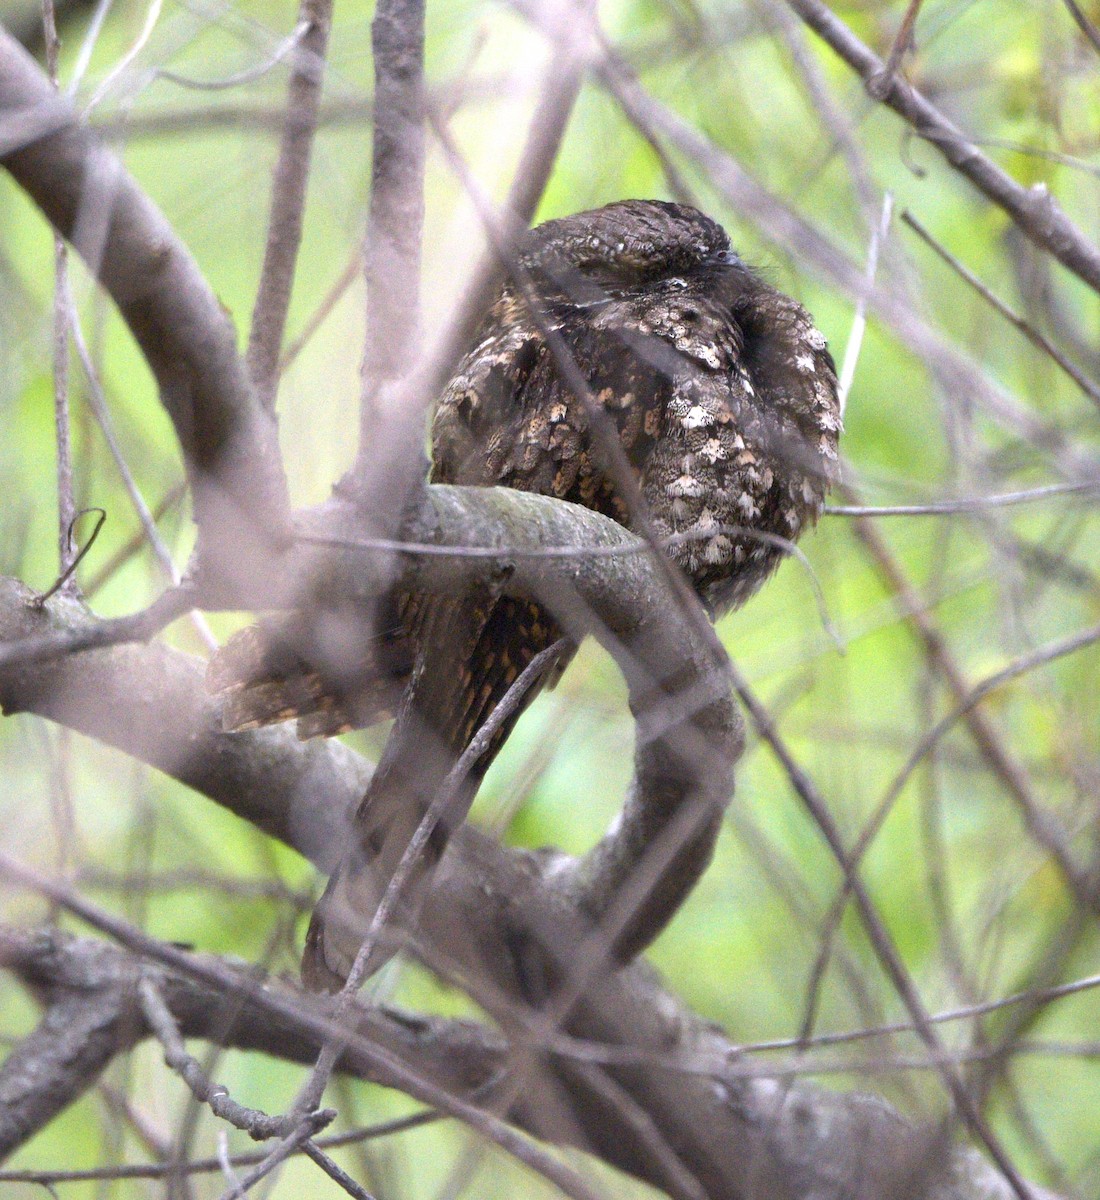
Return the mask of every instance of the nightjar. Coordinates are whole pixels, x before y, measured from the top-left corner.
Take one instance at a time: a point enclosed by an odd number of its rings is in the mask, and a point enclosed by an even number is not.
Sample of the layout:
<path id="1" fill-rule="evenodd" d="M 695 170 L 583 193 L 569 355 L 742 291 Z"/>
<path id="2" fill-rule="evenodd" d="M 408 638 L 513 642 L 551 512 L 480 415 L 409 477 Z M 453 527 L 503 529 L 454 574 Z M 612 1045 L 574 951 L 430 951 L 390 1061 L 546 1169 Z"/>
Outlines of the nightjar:
<path id="1" fill-rule="evenodd" d="M 438 403 L 432 431 L 432 482 L 509 486 L 578 503 L 632 526 L 639 521 L 614 483 L 607 450 L 590 426 L 592 402 L 610 417 L 644 504 L 646 517 L 713 617 L 743 602 L 777 566 L 787 542 L 815 523 L 838 467 L 837 443 L 841 428 L 835 368 L 824 339 L 803 307 L 771 286 L 739 259 L 722 227 L 691 206 L 633 199 L 546 223 L 527 233 L 518 250 L 527 291 L 507 282 Z M 533 602 L 479 595 L 393 598 L 392 640 L 415 648 L 393 730 L 355 819 L 351 849 L 313 917 L 302 974 L 311 988 L 334 988 L 345 978 L 385 887 L 448 771 L 520 672 L 561 635 L 552 614 Z M 334 698 L 297 637 L 245 633 L 223 650 L 210 670 L 213 687 L 227 691 L 226 723 L 234 728 L 299 714 L 307 732 L 329 732 L 373 717 L 401 672 L 400 655 L 356 683 L 358 695 Z M 430 839 L 409 892 L 420 895 L 453 827 L 464 818 L 481 778 L 517 716 L 503 726 Z M 551 328 L 587 382 L 588 396 L 577 396 L 563 381 L 559 359 L 543 334 Z"/>

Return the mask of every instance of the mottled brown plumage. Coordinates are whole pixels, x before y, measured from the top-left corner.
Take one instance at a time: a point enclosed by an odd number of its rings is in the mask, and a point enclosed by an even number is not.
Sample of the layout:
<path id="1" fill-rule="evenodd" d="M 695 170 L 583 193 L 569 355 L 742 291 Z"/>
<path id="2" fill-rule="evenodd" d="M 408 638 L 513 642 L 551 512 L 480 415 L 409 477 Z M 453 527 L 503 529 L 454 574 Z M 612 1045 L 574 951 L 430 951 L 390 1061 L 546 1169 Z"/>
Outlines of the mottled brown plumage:
<path id="1" fill-rule="evenodd" d="M 590 431 L 592 402 L 610 416 L 652 525 L 714 616 L 744 601 L 777 565 L 788 542 L 816 521 L 836 469 L 840 424 L 835 371 L 824 340 L 804 308 L 766 284 L 738 259 L 721 227 L 690 207 L 651 201 L 628 201 L 542 225 L 526 236 L 520 259 L 542 310 L 537 317 L 516 285 L 506 284 L 440 401 L 433 425 L 433 482 L 510 486 L 575 502 L 637 527 L 644 523 L 612 483 L 607 447 Z M 311 986 L 334 986 L 346 974 L 378 898 L 449 768 L 528 662 L 561 636 L 552 615 L 533 603 L 475 594 L 464 597 L 402 600 L 399 643 L 416 646 L 415 662 L 393 732 L 356 820 L 356 842 L 313 919 L 303 970 Z M 248 716 L 247 693 L 258 688 L 260 718 L 287 715 L 280 693 L 291 681 L 321 730 L 348 719 L 293 654 L 272 694 L 262 651 L 238 680 L 234 716 Z M 419 873 L 425 874 L 442 851 L 450 828 L 464 817 L 478 782 L 515 718 L 498 735 L 440 828 Z M 589 397 L 573 394 L 543 333 L 549 324 L 587 381 Z M 369 670 L 351 707 L 372 715 L 387 690 Z"/>

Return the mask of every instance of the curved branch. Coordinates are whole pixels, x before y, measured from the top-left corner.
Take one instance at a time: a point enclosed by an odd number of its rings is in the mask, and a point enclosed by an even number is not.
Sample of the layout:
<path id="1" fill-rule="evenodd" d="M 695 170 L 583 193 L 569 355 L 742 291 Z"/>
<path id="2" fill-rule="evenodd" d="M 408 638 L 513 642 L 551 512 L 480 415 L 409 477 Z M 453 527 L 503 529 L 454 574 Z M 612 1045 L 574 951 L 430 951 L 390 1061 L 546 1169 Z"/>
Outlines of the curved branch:
<path id="1" fill-rule="evenodd" d="M 724 659 L 716 662 L 714 643 L 672 603 L 664 604 L 666 563 L 657 560 L 642 541 L 615 522 L 579 506 L 505 488 L 469 488 L 435 485 L 426 487 L 404 530 L 409 541 L 455 553 L 399 555 L 397 587 L 410 593 L 457 592 L 479 586 L 542 603 L 575 642 L 592 632 L 615 658 L 626 679 L 638 731 L 634 783 L 620 819 L 591 853 L 581 860 L 554 863 L 555 888 L 602 925 L 617 958 L 629 959 L 658 935 L 692 889 L 710 859 L 724 809 L 733 791 L 733 767 L 742 750 L 742 731 Z M 283 595 L 270 600 L 290 607 L 301 602 L 300 580 L 314 580 L 330 602 L 336 596 L 365 607 L 385 588 L 394 545 L 363 540 L 361 508 L 339 498 L 298 518 L 300 545 L 285 558 Z M 0 699 L 10 709 L 28 707 L 96 733 L 97 692 L 75 687 L 70 677 L 87 658 L 57 660 L 44 668 L 17 657 L 6 666 L 0 655 Z M 221 738 L 236 746 L 238 741 L 215 733 L 213 712 L 193 712 L 176 699 L 160 710 L 179 713 L 187 731 L 201 730 L 202 759 L 192 731 L 174 744 L 175 731 L 159 730 L 163 746 L 126 748 L 179 775 L 173 756 L 186 744 L 196 787 Z M 0 639 L 12 643 L 34 639 L 49 646 L 50 615 L 68 631 L 95 621 L 78 603 L 58 601 L 32 613 L 18 584 L 8 582 L 9 613 L 0 612 Z M 118 692 L 103 680 L 98 684 L 104 696 Z"/>
<path id="2" fill-rule="evenodd" d="M 551 1071 L 575 1118 L 548 1130 L 542 1105 L 519 1106 L 512 1118 L 550 1140 L 567 1141 L 580 1130 L 595 1139 L 585 1148 L 680 1198 L 658 1151 L 671 1147 L 713 1196 L 765 1195 L 783 1200 L 847 1179 L 868 1198 L 905 1194 L 898 1165 L 918 1167 L 911 1150 L 922 1143 L 916 1131 L 887 1106 L 870 1097 L 834 1094 L 799 1082 L 787 1088 L 736 1072 L 737 1049 L 724 1035 L 686 1010 L 644 966 L 589 974 L 575 993 L 561 1031 L 614 1052 L 594 1079 L 591 1059 L 552 1058 Z M 7 705 L 49 716 L 106 740 L 167 771 L 329 867 L 339 842 L 338 813 L 359 800 L 367 769 L 337 742 L 300 746 L 283 730 L 219 736 L 214 702 L 203 694 L 198 663 L 184 654 L 154 646 L 99 649 L 44 668 L 0 673 L 0 694 Z M 590 927 L 563 895 L 544 856 L 507 850 L 467 826 L 456 833 L 423 916 L 425 942 L 448 949 L 450 967 L 477 983 L 475 992 L 512 1029 L 521 1018 L 536 1031 L 547 989 L 572 976 Z M 378 1013 L 366 1037 L 399 1054 L 415 1070 L 464 1095 L 498 1073 L 502 1048 L 494 1037 L 473 1029 L 426 1022 L 388 1024 Z M 207 1026 L 219 1000 L 192 974 L 165 988 L 184 1032 L 310 1062 L 328 1028 L 306 1017 L 299 1028 L 282 1021 L 279 1038 L 263 1040 L 275 1011 L 218 1032 Z M 47 982 L 75 988 L 54 945 L 33 940 L 57 935 L 9 934 L 1 956 L 51 1002 L 62 998 Z M 940 1200 L 998 1200 L 1008 1194 L 974 1153 L 961 1149 L 943 1157 L 952 1179 L 923 1194 Z M 42 614 L 26 608 L 23 586 L 8 582 L 0 591 L 0 632 L 90 619 L 74 601 L 54 600 Z M 168 754 L 164 746 L 164 712 L 184 714 L 183 738 L 208 749 L 191 757 Z M 657 1148 L 641 1135 L 634 1114 L 607 1103 L 615 1088 L 622 1089 L 659 1138 Z M 12 961 L 14 937 L 21 939 L 21 966 Z M 120 954 L 91 942 L 97 953 Z M 461 1077 L 435 1075 L 445 1067 Z"/>
<path id="3" fill-rule="evenodd" d="M 407 540 L 428 547 L 455 548 L 454 555 L 404 554 L 396 586 L 409 593 L 456 593 L 472 587 L 491 587 L 501 594 L 539 601 L 575 642 L 592 633 L 614 657 L 626 680 L 637 729 L 634 782 L 620 818 L 595 849 L 579 861 L 555 861 L 554 885 L 573 904 L 600 921 L 618 959 L 629 959 L 651 941 L 670 920 L 709 862 L 723 811 L 733 792 L 733 768 L 742 750 L 742 725 L 733 698 L 726 660 L 716 661 L 715 644 L 667 596 L 666 564 L 655 557 L 643 541 L 612 520 L 579 506 L 511 489 L 429 485 L 403 528 Z M 294 577 L 324 579 L 327 594 L 353 595 L 365 586 L 370 595 L 391 549 L 357 539 L 363 521 L 357 508 L 338 499 L 304 516 L 299 524 L 304 536 L 314 539 Z M 563 556 L 553 551 L 572 547 L 578 552 Z"/>
<path id="4" fill-rule="evenodd" d="M 127 174 L 118 159 L 103 147 L 20 45 L 0 29 L 0 162 L 59 232 L 72 243 L 115 302 L 153 372 L 182 449 L 205 547 L 220 548 L 217 567 L 244 573 L 261 563 L 268 537 L 279 537 L 289 516 L 288 500 L 274 425 L 259 405 L 237 352 L 234 326 L 186 249 L 157 208 Z"/>

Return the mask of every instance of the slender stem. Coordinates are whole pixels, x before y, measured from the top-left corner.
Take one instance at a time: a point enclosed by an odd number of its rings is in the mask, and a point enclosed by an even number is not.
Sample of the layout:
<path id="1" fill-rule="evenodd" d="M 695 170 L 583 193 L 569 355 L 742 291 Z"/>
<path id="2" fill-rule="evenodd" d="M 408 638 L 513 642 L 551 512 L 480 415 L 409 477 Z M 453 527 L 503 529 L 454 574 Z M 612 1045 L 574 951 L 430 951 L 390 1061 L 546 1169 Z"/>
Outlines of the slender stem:
<path id="1" fill-rule="evenodd" d="M 374 428 L 381 387 L 406 375 L 418 332 L 419 282 L 423 220 L 424 126 L 424 0 L 380 0 L 372 25 L 375 84 L 374 139 L 372 155 L 372 178 L 366 245 L 367 322 L 363 366 L 361 457 L 366 461 L 377 442 Z"/>
<path id="2" fill-rule="evenodd" d="M 54 409 L 57 461 L 58 526 L 59 530 L 59 574 L 63 581 L 62 587 L 69 593 L 76 592 L 76 582 L 71 569 L 76 552 L 72 538 L 72 529 L 76 514 L 74 493 L 70 411 L 69 404 L 69 312 L 67 302 L 68 278 L 67 246 L 60 234 L 54 233 L 54 269 L 55 279 L 52 352 L 53 357 Z M 47 70 L 51 83 L 56 91 L 59 84 L 59 59 L 60 43 L 53 0 L 42 0 L 42 17 Z"/>
<path id="3" fill-rule="evenodd" d="M 1021 1200 L 1033 1200 L 1033 1193 L 1020 1175 L 1004 1147 L 985 1120 L 963 1078 L 954 1068 L 935 1032 L 914 981 L 904 964 L 896 945 L 855 868 L 827 805 L 810 778 L 795 761 L 768 712 L 734 668 L 735 688 L 759 735 L 772 749 L 794 788 L 840 865 L 868 936 L 882 969 L 893 985 L 909 1014 L 916 1032 L 931 1054 L 936 1068 L 963 1124 L 986 1149 L 1015 1195 Z"/>
<path id="4" fill-rule="evenodd" d="M 943 155 L 949 164 L 1009 215 L 1026 236 L 1057 259 L 1095 291 L 1100 291 L 1100 249 L 1073 224 L 1044 185 L 1025 188 L 984 155 L 964 132 L 956 126 L 925 97 L 897 75 L 886 77 L 883 63 L 822 0 L 786 0 L 797 14 L 860 76 L 872 97 L 889 106 Z"/>
<path id="5" fill-rule="evenodd" d="M 318 121 L 324 66 L 332 15 L 332 0 L 301 0 L 298 25 L 304 30 L 296 49 L 288 90 L 287 106 L 281 145 L 273 182 L 267 244 L 253 313 L 246 362 L 261 405 L 273 411 L 279 374 L 279 360 L 301 240 L 312 149 Z"/>
<path id="6" fill-rule="evenodd" d="M 1053 360 L 1074 382 L 1096 406 L 1100 409 L 1100 386 L 1089 378 L 1070 360 L 1021 315 L 1013 310 L 941 243 L 909 212 L 905 211 L 900 219 L 968 284 L 1034 345 Z"/>
<path id="7" fill-rule="evenodd" d="M 502 213 L 508 229 L 523 229 L 532 221 L 558 155 L 583 82 L 587 65 L 575 31 L 569 30 L 554 44 L 546 68 L 542 88 Z M 470 344 L 483 317 L 505 277 L 505 270 L 499 255 L 490 248 L 475 266 L 444 338 L 445 348 L 437 356 L 432 392 L 443 388 L 460 356 Z"/>

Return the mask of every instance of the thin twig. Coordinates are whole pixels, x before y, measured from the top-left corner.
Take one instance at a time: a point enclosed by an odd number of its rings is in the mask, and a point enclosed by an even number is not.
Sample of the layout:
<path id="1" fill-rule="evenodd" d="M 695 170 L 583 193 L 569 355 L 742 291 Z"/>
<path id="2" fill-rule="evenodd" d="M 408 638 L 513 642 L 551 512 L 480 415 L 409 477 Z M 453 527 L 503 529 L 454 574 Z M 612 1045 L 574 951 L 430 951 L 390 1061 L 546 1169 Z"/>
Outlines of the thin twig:
<path id="1" fill-rule="evenodd" d="M 228 1137 L 224 1129 L 218 1129 L 216 1135 L 217 1159 L 223 1175 L 230 1185 L 228 1193 L 223 1193 L 223 1199 L 227 1195 L 233 1200 L 246 1200 L 244 1189 L 234 1170 L 230 1161 L 228 1142 Z"/>
<path id="2" fill-rule="evenodd" d="M 41 610 L 50 598 L 58 592 L 65 589 L 80 563 L 94 544 L 108 516 L 103 508 L 91 507 L 76 513 L 66 532 L 66 541 L 71 547 L 73 543 L 73 526 L 80 517 L 93 513 L 98 514 L 98 519 L 85 543 L 75 555 L 50 588 L 35 599 L 33 606 Z"/>
<path id="3" fill-rule="evenodd" d="M 5 116 L 0 161 L 62 235 L 69 239 L 113 298 L 136 339 L 160 387 L 161 399 L 177 433 L 186 463 L 209 570 L 235 590 L 265 578 L 272 547 L 288 518 L 289 502 L 273 424 L 257 403 L 240 359 L 232 322 L 173 228 L 73 110 L 11 36 L 0 30 L 0 111 Z M 93 197 L 95 210 L 111 222 L 86 220 Z"/>
<path id="4" fill-rule="evenodd" d="M 305 323 L 300 333 L 291 342 L 281 354 L 278 365 L 278 371 L 280 375 L 288 369 L 324 322 L 353 283 L 360 277 L 363 267 L 363 249 L 361 245 L 357 245 L 343 270 Z"/>
<path id="5" fill-rule="evenodd" d="M 303 1116 L 289 1133 L 269 1151 L 268 1155 L 238 1182 L 234 1179 L 230 1189 L 222 1195 L 221 1200 L 233 1200 L 237 1197 L 244 1198 L 249 1190 L 273 1171 L 300 1148 L 304 1151 L 305 1145 L 309 1140 L 313 1119 L 322 1115 L 319 1113 Z M 334 1110 L 327 1110 L 334 1116 Z"/>
<path id="6" fill-rule="evenodd" d="M 215 1173 L 225 1168 L 220 1158 L 206 1158 L 177 1163 L 122 1164 L 117 1166 L 65 1171 L 0 1171 L 0 1183 L 30 1183 L 43 1185 L 135 1179 L 157 1180 L 176 1174 L 190 1175 Z M 429 1109 L 375 1125 L 317 1139 L 315 1145 L 322 1149 L 335 1149 L 367 1140 L 386 1137 L 441 1120 L 442 1114 Z M 231 1156 L 227 1161 L 234 1167 L 257 1165 L 267 1157 L 267 1151 L 252 1151 Z M 304 1144 L 297 1152 L 305 1153 Z"/>
<path id="7" fill-rule="evenodd" d="M 1019 1200 L 1032 1200 L 1034 1194 L 1019 1173 L 1004 1147 L 976 1106 L 964 1080 L 944 1057 L 944 1052 L 911 976 L 898 952 L 897 947 L 856 871 L 850 866 L 850 857 L 827 805 L 809 777 L 795 761 L 767 711 L 734 667 L 735 688 L 761 738 L 770 746 L 843 871 L 878 961 L 908 1011 L 916 1032 L 933 1056 L 938 1072 L 963 1124 L 985 1148 Z"/>
<path id="8" fill-rule="evenodd" d="M 753 220 L 761 232 L 786 253 L 797 252 L 805 262 L 856 299 L 865 292 L 864 274 L 837 245 L 798 214 L 788 202 L 761 186 L 736 159 L 709 140 L 684 118 L 646 92 L 623 67 L 620 57 L 610 47 L 604 57 L 592 66 L 598 78 L 639 128 L 657 131 L 701 170 L 741 217 Z M 942 337 L 942 333 L 928 324 L 895 289 L 879 287 L 871 299 L 871 307 L 898 338 L 932 366 L 951 387 L 980 401 L 992 415 L 1018 436 L 1048 452 L 1070 479 L 1094 479 L 1097 468 L 1090 455 L 1069 442 L 1064 428 L 1041 418 L 990 379 L 984 367 Z M 1100 279 L 1100 252 L 1096 272 Z"/>
<path id="9" fill-rule="evenodd" d="M 138 992 L 143 1016 L 163 1048 L 166 1063 L 181 1077 L 198 1101 L 208 1105 L 215 1115 L 260 1141 L 288 1134 L 288 1123 L 286 1117 L 273 1117 L 261 1111 L 244 1106 L 233 1100 L 225 1086 L 208 1080 L 197 1061 L 187 1053 L 174 1018 L 159 991 L 149 978 L 139 981 Z M 330 1109 L 311 1112 L 308 1123 L 316 1133 L 334 1120 L 337 1112 Z M 292 1134 L 297 1133 L 303 1121 L 299 1118 L 293 1122 Z"/>
<path id="10" fill-rule="evenodd" d="M 340 1187 L 355 1200 L 374 1200 L 371 1194 L 360 1185 L 331 1158 L 322 1152 L 312 1138 L 302 1143 L 302 1152 L 318 1166 Z"/>
<path id="11" fill-rule="evenodd" d="M 970 497 L 913 505 L 873 506 L 859 505 L 826 505 L 822 515 L 852 518 L 877 517 L 947 516 L 1030 503 L 1067 495 L 1100 495 L 1100 484 L 1092 483 L 1059 484 L 983 497 Z"/>
<path id="12" fill-rule="evenodd" d="M 147 536 L 144 526 L 140 526 L 127 542 L 118 549 L 84 584 L 83 591 L 86 598 L 90 599 L 147 544 Z M 154 523 L 159 522 L 181 502 L 186 494 L 187 488 L 185 483 L 179 482 L 171 487 L 153 507 L 151 513 Z"/>
<path id="13" fill-rule="evenodd" d="M 883 100 L 888 89 L 897 74 L 903 56 L 913 45 L 916 20 L 923 0 L 910 0 L 880 76 L 867 83 L 867 89 L 872 98 L 879 101 Z"/>
<path id="14" fill-rule="evenodd" d="M 927 230 L 907 209 L 902 213 L 901 220 L 908 226 L 945 262 L 998 312 L 1034 345 L 1054 361 L 1093 402 L 1100 408 L 1100 386 L 1090 379 L 1024 317 L 1013 310 L 991 291 L 982 281 Z"/>
<path id="15" fill-rule="evenodd" d="M 75 97 L 89 65 L 105 20 L 112 6 L 113 0 L 97 0 L 96 7 L 83 38 L 66 89 L 67 94 L 70 98 Z"/>
<path id="16" fill-rule="evenodd" d="M 332 0 L 301 0 L 296 31 L 303 30 L 295 45 L 294 66 L 289 79 L 285 122 L 279 155 L 273 178 L 268 232 L 263 265 L 252 316 L 246 362 L 260 402 L 269 410 L 274 409 L 279 371 L 279 360 L 300 244 L 313 143 L 317 126 L 325 61 L 332 14 Z"/>
<path id="17" fill-rule="evenodd" d="M 931 752 L 946 733 L 990 694 L 1022 675 L 1100 642 L 1100 626 L 1094 626 L 1046 644 L 1019 657 L 1007 666 L 978 682 L 963 699 L 930 730 L 923 736 L 890 786 L 867 830 L 871 837 L 880 828 L 885 816 L 921 761 Z M 1096 908 L 1098 900 L 1093 887 L 1065 854 L 1065 847 L 1056 842 L 1051 853 L 1064 872 L 1078 902 L 1083 909 Z M 860 845 L 856 853 L 862 857 L 865 839 L 861 834 Z"/>
<path id="18" fill-rule="evenodd" d="M 83 114 L 85 118 L 102 101 L 114 84 L 130 66 L 147 44 L 159 19 L 164 0 L 150 0 L 144 24 L 135 41 L 98 86 L 85 108 Z M 71 94 L 75 94 L 75 79 Z"/>
<path id="19" fill-rule="evenodd" d="M 170 584 L 177 587 L 181 581 L 181 574 L 175 563 L 170 550 L 162 537 L 123 452 L 117 436 L 100 379 L 82 331 L 73 295 L 66 279 L 65 294 L 69 312 L 69 329 L 88 384 L 87 397 L 88 404 L 99 427 L 145 535 Z M 190 620 L 208 650 L 216 650 L 218 643 L 202 614 L 196 611 L 190 614 Z M 90 542 L 82 551 L 81 558 L 90 546 Z"/>
<path id="20" fill-rule="evenodd" d="M 886 821 L 912 774 L 948 731 L 985 698 L 1012 680 L 1058 659 L 1075 653 L 1100 641 L 1100 626 L 1094 626 L 1021 656 L 1008 666 L 976 683 L 967 697 L 923 736 L 865 824 L 849 854 L 843 883 L 822 923 L 821 945 L 810 973 L 810 1001 L 807 1006 L 807 1021 L 800 1039 L 800 1047 L 811 1045 L 809 1018 L 816 1009 L 816 998 L 842 917 L 851 895 L 851 880 Z M 1057 850 L 1053 855 L 1083 911 L 1094 909 L 1096 904 L 1092 889 L 1072 860 L 1065 856 L 1060 842 L 1052 840 Z"/>
<path id="21" fill-rule="evenodd" d="M 406 847 L 375 911 L 337 1001 L 332 1019 L 340 1025 L 345 1022 L 373 959 L 379 937 L 401 899 L 406 883 L 422 857 L 430 837 L 453 803 L 469 774 L 491 743 L 502 725 L 517 711 L 527 693 L 565 649 L 566 640 L 560 640 L 536 655 L 515 680 L 475 734 L 445 778 Z M 345 1047 L 343 1040 L 333 1039 L 323 1048 L 313 1072 L 295 1102 L 295 1110 L 308 1112 L 316 1108 L 333 1069 Z"/>
<path id="22" fill-rule="evenodd" d="M 69 401 L 69 326 L 68 311 L 64 296 L 68 277 L 67 247 L 60 234 L 54 234 L 55 289 L 53 341 L 54 416 L 56 437 L 59 538 L 59 565 L 61 578 L 67 582 L 71 580 L 75 549 L 71 541 L 72 526 L 76 518 L 76 508 L 74 495 L 71 420 Z M 75 590 L 75 581 L 71 582 L 68 590 Z"/>
<path id="23" fill-rule="evenodd" d="M 967 1005 L 929 1015 L 929 1023 L 940 1024 L 973 1019 L 1016 1006 L 1050 1002 L 1100 988 L 1100 975 L 1091 975 L 1067 983 L 1015 993 L 995 999 Z M 896 1022 L 875 1027 L 843 1032 L 815 1035 L 804 1044 L 799 1038 L 789 1038 L 745 1044 L 738 1047 L 741 1052 L 748 1054 L 794 1049 L 802 1045 L 810 1047 L 825 1047 L 850 1043 L 875 1038 L 915 1032 L 915 1026 L 910 1022 Z"/>
<path id="24" fill-rule="evenodd" d="M 880 249 L 888 234 L 893 210 L 893 194 L 887 191 L 883 197 L 879 223 L 871 232 L 866 265 L 865 290 L 858 298 L 838 382 L 838 398 L 841 418 L 845 411 L 848 397 L 854 378 L 866 327 L 866 315 L 868 298 L 874 288 Z"/>
<path id="25" fill-rule="evenodd" d="M 168 589 L 146 609 L 124 617 L 98 621 L 83 628 L 59 631 L 0 645 L 0 668 L 9 668 L 61 657 L 81 651 L 126 643 L 147 641 L 163 628 L 196 607 L 197 594 L 191 585 L 185 583 Z"/>
<path id="26" fill-rule="evenodd" d="M 883 63 L 822 0 L 787 0 L 796 13 L 870 86 L 874 80 L 882 80 L 882 100 L 912 126 L 915 132 L 935 147 L 955 170 L 964 176 L 990 200 L 1006 212 L 1027 237 L 1049 253 L 1096 291 L 1100 293 L 1100 251 L 1070 220 L 1043 183 L 1025 189 L 976 148 L 972 140 L 914 88 L 897 76 L 885 78 Z"/>
<path id="27" fill-rule="evenodd" d="M 308 25 L 301 20 L 289 35 L 277 44 L 273 52 L 259 63 L 221 79 L 205 80 L 193 79 L 165 69 L 157 70 L 157 77 L 189 90 L 206 91 L 219 91 L 231 89 L 254 82 L 268 73 L 293 52 L 308 32 Z"/>
<path id="28" fill-rule="evenodd" d="M 1075 0 L 1063 0 L 1074 20 L 1096 52 L 1100 55 L 1100 31 L 1088 18 Z"/>
<path id="29" fill-rule="evenodd" d="M 324 1041 L 334 1036 L 346 1038 L 396 1086 L 439 1111 L 461 1119 L 535 1171 L 539 1172 L 576 1200 L 597 1200 L 597 1194 L 576 1169 L 561 1161 L 504 1122 L 418 1074 L 393 1053 L 319 1015 L 304 1010 L 291 994 L 267 989 L 207 957 L 192 955 L 150 936 L 133 925 L 90 904 L 66 884 L 27 867 L 0 849 L 0 874 L 43 895 L 134 952 L 234 996 L 246 987 L 249 1001 L 259 1009 L 292 1021 Z"/>
<path id="30" fill-rule="evenodd" d="M 831 136 L 831 144 L 822 159 L 822 167 L 832 157 L 838 146 L 846 164 L 854 192 L 868 229 L 873 229 L 878 205 L 878 192 L 870 166 L 854 135 L 855 123 L 852 113 L 835 99 L 829 87 L 821 64 L 809 48 L 805 30 L 785 4 L 766 5 L 766 15 L 773 20 L 799 73 L 813 112 Z"/>
<path id="31" fill-rule="evenodd" d="M 1085 883 L 1076 870 L 1063 833 L 1033 795 L 1026 771 L 1005 744 L 985 712 L 980 707 L 966 706 L 971 690 L 945 639 L 915 595 L 903 571 L 872 522 L 857 516 L 852 524 L 857 538 L 863 543 L 923 644 L 928 660 L 946 684 L 956 703 L 963 707 L 963 719 L 979 751 L 1016 805 L 1030 833 L 1066 871 L 1066 877 L 1071 885 Z"/>

